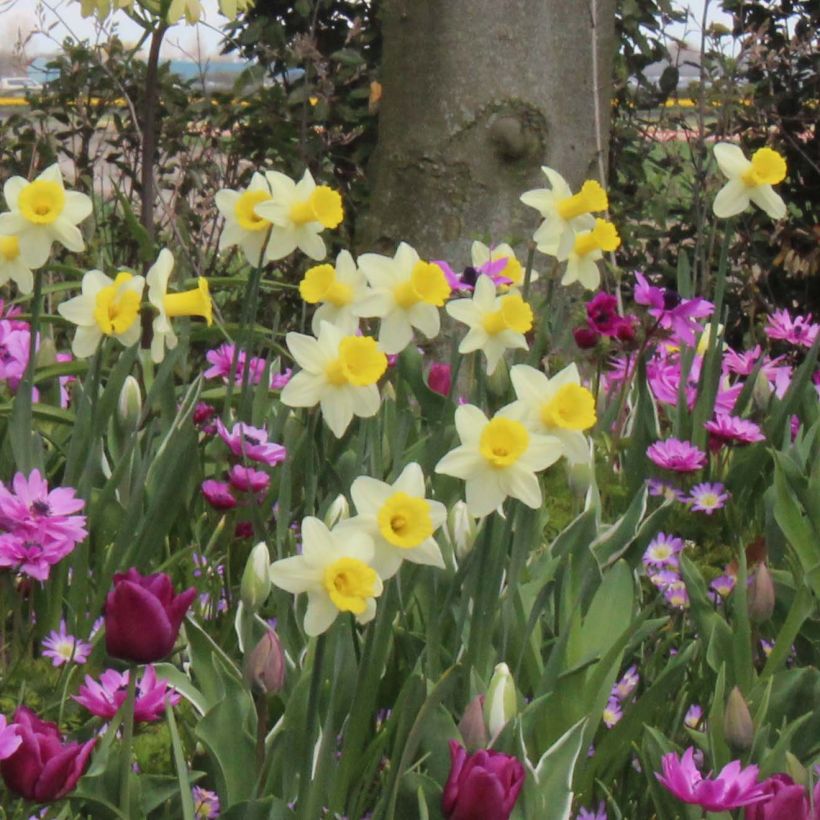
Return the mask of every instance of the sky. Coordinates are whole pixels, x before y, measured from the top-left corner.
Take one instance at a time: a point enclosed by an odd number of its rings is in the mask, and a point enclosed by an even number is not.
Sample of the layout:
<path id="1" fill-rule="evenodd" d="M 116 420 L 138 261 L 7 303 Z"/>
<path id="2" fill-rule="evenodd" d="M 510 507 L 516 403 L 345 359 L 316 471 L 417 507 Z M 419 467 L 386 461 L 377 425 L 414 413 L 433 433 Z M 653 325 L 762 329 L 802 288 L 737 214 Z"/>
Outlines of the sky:
<path id="1" fill-rule="evenodd" d="M 5 44 L 16 40 L 18 30 L 24 35 L 38 28 L 50 28 L 49 36 L 38 34 L 33 37 L 28 48 L 29 53 L 35 54 L 55 51 L 59 42 L 70 33 L 79 38 L 95 38 L 94 21 L 81 18 L 79 0 L 0 0 L 0 30 Z M 190 26 L 183 24 L 176 25 L 167 34 L 163 55 L 169 58 L 189 55 L 211 57 L 219 53 L 220 33 L 216 29 L 224 19 L 217 11 L 217 0 L 201 0 L 205 13 L 205 24 Z M 676 6 L 689 8 L 691 16 L 687 28 L 675 27 L 669 31 L 677 37 L 684 37 L 692 44 L 697 44 L 699 37 L 699 27 L 705 0 L 678 0 Z M 123 14 L 118 12 L 115 16 L 120 37 L 127 42 L 137 40 L 142 30 Z M 709 21 L 730 22 L 730 17 L 718 9 L 719 0 L 712 0 L 709 9 Z"/>

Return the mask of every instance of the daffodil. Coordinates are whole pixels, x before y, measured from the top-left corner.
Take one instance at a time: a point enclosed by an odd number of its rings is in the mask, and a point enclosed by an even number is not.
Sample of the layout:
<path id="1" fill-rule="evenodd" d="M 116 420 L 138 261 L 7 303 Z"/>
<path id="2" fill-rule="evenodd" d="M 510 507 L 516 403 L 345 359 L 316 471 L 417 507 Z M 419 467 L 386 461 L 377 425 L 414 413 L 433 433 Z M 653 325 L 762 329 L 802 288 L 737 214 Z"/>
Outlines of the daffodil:
<path id="1" fill-rule="evenodd" d="M 353 311 L 369 292 L 365 277 L 359 270 L 351 254 L 344 249 L 338 254 L 335 266 L 325 263 L 314 266 L 307 270 L 299 286 L 300 295 L 305 302 L 319 305 L 312 318 L 312 329 L 314 334 L 318 335 L 322 321 L 327 321 L 348 334 L 355 333 L 359 325 L 359 318 Z"/>
<path id="2" fill-rule="evenodd" d="M 275 171 L 266 172 L 265 177 L 271 192 L 270 198 L 261 201 L 254 206 L 255 215 L 273 224 L 266 250 L 266 260 L 273 261 L 286 257 L 297 247 L 312 259 L 321 260 L 326 256 L 325 243 L 319 235 L 323 229 L 337 227 L 343 219 L 342 199 L 339 193 L 324 185 L 317 186 L 310 172 L 306 170 L 301 180 L 297 183 L 285 175 Z"/>
<path id="3" fill-rule="evenodd" d="M 438 308 L 442 307 L 450 294 L 451 289 L 443 270 L 436 264 L 421 260 L 417 252 L 407 243 L 401 242 L 393 258 L 372 253 L 361 255 L 357 261 L 373 291 L 355 308 L 359 315 L 365 317 L 376 317 L 380 318 L 379 342 L 387 354 L 398 354 L 413 340 L 413 328 L 417 329 L 428 338 L 433 339 L 440 331 L 440 317 Z"/>
<path id="4" fill-rule="evenodd" d="M 257 215 L 255 211 L 256 206 L 271 199 L 270 187 L 262 174 L 254 173 L 248 186 L 242 192 L 224 188 L 216 193 L 215 204 L 226 221 L 219 242 L 219 249 L 222 250 L 237 245 L 241 248 L 249 264 L 256 266 L 261 262 L 265 241 L 272 225 L 270 221 Z"/>
<path id="5" fill-rule="evenodd" d="M 455 426 L 462 444 L 444 456 L 435 467 L 436 472 L 463 479 L 466 483 L 466 500 L 468 513 L 477 517 L 486 516 L 498 508 L 508 496 L 515 497 L 534 510 L 542 505 L 542 495 L 536 473 L 544 470 L 562 456 L 562 443 L 553 437 L 534 432 L 527 427 L 519 408 L 505 407 L 489 420 L 480 409 L 472 405 L 462 405 L 456 409 Z"/>
<path id="6" fill-rule="evenodd" d="M 20 253 L 30 267 L 36 268 L 46 263 L 49 256 L 52 244 L 55 240 L 72 252 L 81 252 L 85 247 L 81 233 L 76 225 L 92 213 L 92 203 L 90 198 L 82 193 L 65 190 L 62 175 L 58 165 L 54 164 L 45 170 L 32 182 L 16 175 L 5 182 L 4 193 L 9 212 L 0 214 L 0 235 L 16 235 L 20 246 Z"/>
<path id="7" fill-rule="evenodd" d="M 310 637 L 322 634 L 331 626 L 340 612 L 351 612 L 359 623 L 364 624 L 373 619 L 376 611 L 376 597 L 381 595 L 383 588 L 382 580 L 372 565 L 374 546 L 371 537 L 361 530 L 330 531 L 318 518 L 308 517 L 302 521 L 302 554 L 276 561 L 269 567 L 272 584 L 294 594 L 307 593 L 307 608 L 304 620 L 304 630 Z"/>
<path id="8" fill-rule="evenodd" d="M 481 273 L 487 274 L 498 284 L 509 284 L 509 287 L 521 287 L 524 283 L 525 271 L 511 246 L 505 243 L 488 246 L 479 241 L 474 241 L 471 246 L 471 266 Z M 538 272 L 530 270 L 530 282 L 538 280 Z M 505 278 L 510 283 L 504 283 Z"/>
<path id="9" fill-rule="evenodd" d="M 785 159 L 777 151 L 766 147 L 758 149 L 749 161 L 739 146 L 729 143 L 719 143 L 714 146 L 714 154 L 720 170 L 730 179 L 718 193 L 713 204 L 714 214 L 720 218 L 728 218 L 745 210 L 751 202 L 758 206 L 773 219 L 783 219 L 786 215 L 786 207 L 782 198 L 774 191 L 772 186 L 783 181 L 787 174 L 787 165 Z"/>
<path id="10" fill-rule="evenodd" d="M 360 476 L 351 485 L 351 495 L 358 514 L 340 523 L 337 531 L 343 532 L 349 529 L 361 529 L 373 539 L 375 550 L 372 564 L 382 579 L 390 578 L 397 572 L 403 560 L 443 568 L 444 564 L 440 549 L 433 536 L 434 532 L 445 523 L 447 512 L 443 504 L 425 498 L 425 480 L 421 467 L 416 463 L 409 463 L 392 485 L 367 476 Z"/>
<path id="11" fill-rule="evenodd" d="M 72 353 L 79 358 L 89 357 L 95 352 L 103 336 L 113 336 L 127 348 L 139 340 L 141 328 L 139 319 L 142 293 L 145 281 L 143 277 L 126 272 L 119 272 L 114 280 L 96 269 L 85 273 L 82 282 L 82 291 L 80 295 L 58 305 L 58 311 L 64 318 L 78 326 L 72 345 Z"/>
<path id="12" fill-rule="evenodd" d="M 33 274 L 31 268 L 22 257 L 19 240 L 15 234 L 6 236 L 0 234 L 0 286 L 10 280 L 14 281 L 21 293 L 26 294 L 32 291 L 33 285 Z"/>
<path id="13" fill-rule="evenodd" d="M 331 430 L 339 439 L 343 436 L 353 417 L 373 417 L 380 407 L 380 397 L 377 382 L 387 369 L 387 358 L 374 339 L 366 336 L 345 335 L 343 331 L 323 321 L 317 338 L 293 332 L 287 334 L 286 343 L 295 361 L 302 369 L 292 377 L 282 391 L 281 401 L 289 407 L 310 407 L 320 403 L 323 418 Z"/>
<path id="14" fill-rule="evenodd" d="M 601 185 L 596 180 L 586 180 L 579 193 L 573 194 L 565 179 L 556 171 L 547 167 L 541 167 L 552 188 L 536 189 L 524 193 L 520 198 L 523 203 L 538 210 L 544 220 L 532 236 L 539 250 L 546 254 L 557 256 L 568 253 L 573 243 L 574 234 L 578 231 L 591 229 L 593 225 L 592 213 L 606 210 L 608 206 L 608 197 Z"/>
<path id="15" fill-rule="evenodd" d="M 593 427 L 597 421 L 594 397 L 590 391 L 581 385 L 577 367 L 573 362 L 551 378 L 538 370 L 526 365 L 514 365 L 509 373 L 518 400 L 509 405 L 510 410 L 523 418 L 527 427 L 537 433 L 552 436 L 560 442 L 563 454 L 570 463 L 586 463 L 589 458 L 589 447 L 584 432 Z"/>
<path id="16" fill-rule="evenodd" d="M 597 263 L 603 257 L 603 253 L 613 251 L 620 245 L 620 238 L 614 225 L 610 222 L 597 218 L 592 229 L 579 232 L 575 236 L 574 244 L 566 253 L 558 254 L 559 261 L 567 261 L 567 267 L 560 284 L 567 286 L 579 281 L 588 291 L 599 288 L 601 278 Z"/>
<path id="17" fill-rule="evenodd" d="M 151 345 L 151 357 L 156 364 L 163 360 L 166 347 L 170 350 L 175 348 L 178 340 L 171 323 L 171 318 L 183 316 L 199 316 L 205 319 L 209 326 L 212 322 L 212 306 L 207 279 L 199 276 L 197 288 L 178 293 L 167 293 L 167 286 L 174 264 L 173 254 L 167 249 L 162 249 L 157 261 L 149 270 L 146 277 L 148 288 L 148 301 L 156 311 L 152 326 L 153 334 Z"/>
<path id="18" fill-rule="evenodd" d="M 459 345 L 458 352 L 464 354 L 479 350 L 484 352 L 487 363 L 487 373 L 492 375 L 507 349 L 528 349 L 524 335 L 533 327 L 533 311 L 517 292 L 497 296 L 495 284 L 489 276 L 483 275 L 477 279 L 472 298 L 458 299 L 447 304 L 446 310 L 449 315 L 468 326 L 469 331 Z"/>

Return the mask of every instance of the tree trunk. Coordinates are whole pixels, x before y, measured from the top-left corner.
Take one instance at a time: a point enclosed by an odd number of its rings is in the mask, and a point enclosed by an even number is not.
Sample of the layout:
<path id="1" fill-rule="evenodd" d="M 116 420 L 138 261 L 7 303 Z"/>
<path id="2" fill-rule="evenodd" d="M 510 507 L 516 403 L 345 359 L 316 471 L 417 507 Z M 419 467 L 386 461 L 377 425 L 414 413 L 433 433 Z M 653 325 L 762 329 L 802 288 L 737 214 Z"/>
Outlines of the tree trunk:
<path id="1" fill-rule="evenodd" d="M 599 178 L 607 158 L 598 153 L 608 145 L 615 0 L 383 0 L 383 89 L 379 125 L 379 141 L 371 169 L 372 201 L 363 228 L 361 249 L 392 253 L 400 240 L 409 241 L 423 257 L 446 259 L 456 266 L 468 263 L 471 240 L 527 242 L 537 224 L 537 214 L 519 202 L 521 192 L 547 184 L 539 166 L 554 166 L 574 188 L 586 177 Z M 593 78 L 593 64 L 597 61 L 598 81 Z"/>

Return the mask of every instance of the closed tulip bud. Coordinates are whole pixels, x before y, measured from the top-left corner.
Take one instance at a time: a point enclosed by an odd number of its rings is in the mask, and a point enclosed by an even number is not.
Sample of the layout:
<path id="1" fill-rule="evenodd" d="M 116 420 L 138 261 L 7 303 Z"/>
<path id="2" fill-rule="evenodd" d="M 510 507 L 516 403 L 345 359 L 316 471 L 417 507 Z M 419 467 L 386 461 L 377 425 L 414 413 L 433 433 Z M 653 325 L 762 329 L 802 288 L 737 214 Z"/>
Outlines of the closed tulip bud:
<path id="1" fill-rule="evenodd" d="M 466 749 L 471 752 L 487 746 L 489 741 L 484 715 L 483 707 L 485 700 L 484 695 L 476 695 L 469 703 L 458 726 L 462 736 Z"/>
<path id="2" fill-rule="evenodd" d="M 460 561 L 464 559 L 472 549 L 477 537 L 479 525 L 478 520 L 469 514 L 466 503 L 460 500 L 453 505 L 449 513 L 446 526 L 446 533 L 455 552 L 457 557 Z"/>
<path id="3" fill-rule="evenodd" d="M 277 634 L 274 630 L 269 628 L 266 633 L 246 657 L 244 663 L 244 674 L 247 685 L 256 691 L 264 694 L 280 692 L 283 688 L 285 679 L 286 669 L 284 654 Z"/>
<path id="4" fill-rule="evenodd" d="M 332 529 L 341 521 L 350 518 L 350 510 L 348 500 L 343 494 L 339 494 L 336 498 L 330 505 L 327 510 L 324 517 L 324 522 L 328 529 Z"/>
<path id="5" fill-rule="evenodd" d="M 768 408 L 773 390 L 768 378 L 761 369 L 758 373 L 753 386 L 752 397 L 755 405 L 759 410 L 764 411 Z"/>
<path id="6" fill-rule="evenodd" d="M 762 623 L 771 618 L 775 603 L 775 590 L 771 576 L 765 564 L 761 563 L 758 567 L 754 575 L 747 594 L 749 618 L 756 623 Z"/>
<path id="7" fill-rule="evenodd" d="M 137 428 L 142 410 L 142 397 L 139 384 L 133 376 L 129 375 L 125 380 L 121 389 L 117 405 L 117 420 L 119 429 L 125 436 L 133 433 Z"/>
<path id="8" fill-rule="evenodd" d="M 737 750 L 746 750 L 751 747 L 754 734 L 754 727 L 748 707 L 738 687 L 734 687 L 729 694 L 724 715 L 724 732 L 727 742 Z"/>
<path id="9" fill-rule="evenodd" d="M 259 542 L 251 551 L 244 570 L 241 582 L 240 593 L 241 600 L 245 608 L 250 612 L 255 612 L 263 605 L 269 594 L 271 586 L 270 573 L 270 557 L 268 548 L 265 542 Z"/>
<path id="10" fill-rule="evenodd" d="M 506 724 L 517 712 L 517 698 L 514 680 L 506 663 L 500 663 L 496 666 L 490 682 L 484 704 L 484 716 L 491 738 L 496 738 Z"/>

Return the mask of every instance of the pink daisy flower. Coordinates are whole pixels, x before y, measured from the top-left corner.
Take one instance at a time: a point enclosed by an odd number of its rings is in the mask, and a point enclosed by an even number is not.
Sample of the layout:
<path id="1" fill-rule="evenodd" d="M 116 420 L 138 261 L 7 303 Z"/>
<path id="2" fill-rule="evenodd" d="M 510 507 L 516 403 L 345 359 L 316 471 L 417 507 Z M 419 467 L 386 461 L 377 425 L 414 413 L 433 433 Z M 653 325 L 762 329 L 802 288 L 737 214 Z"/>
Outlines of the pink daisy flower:
<path id="1" fill-rule="evenodd" d="M 75 544 L 69 541 L 62 541 L 58 542 L 45 540 L 42 534 L 37 533 L 27 536 L 10 533 L 0 535 L 0 567 L 12 568 L 38 581 L 44 581 L 48 579 L 51 567 L 60 561 L 74 549 Z"/>
<path id="2" fill-rule="evenodd" d="M 219 418 L 216 423 L 217 431 L 222 439 L 228 446 L 234 455 L 238 457 L 243 457 L 272 466 L 284 461 L 287 455 L 286 448 L 281 445 L 269 442 L 267 432 L 264 428 L 256 428 L 241 422 L 236 422 L 230 432 Z"/>
<path id="3" fill-rule="evenodd" d="M 724 485 L 720 483 L 702 483 L 692 487 L 689 498 L 692 505 L 691 510 L 698 511 L 710 515 L 716 511 L 723 508 L 731 495 L 725 489 Z"/>
<path id="4" fill-rule="evenodd" d="M 710 433 L 710 449 L 719 449 L 724 443 L 748 444 L 766 440 L 759 425 L 749 420 L 723 413 L 718 413 L 713 420 L 709 421 L 704 424 L 705 429 Z"/>
<path id="5" fill-rule="evenodd" d="M 270 387 L 275 390 L 282 390 L 290 380 L 293 374 L 292 369 L 288 368 L 277 374 L 272 374 Z"/>
<path id="6" fill-rule="evenodd" d="M 811 347 L 817 337 L 820 325 L 812 322 L 812 315 L 802 316 L 797 316 L 793 319 L 788 311 L 784 309 L 775 311 L 767 317 L 767 324 L 763 330 L 770 338 L 783 340 L 795 346 Z"/>
<path id="7" fill-rule="evenodd" d="M 635 303 L 649 307 L 649 314 L 658 320 L 659 326 L 668 331 L 681 343 L 693 347 L 696 341 L 696 336 L 703 332 L 703 327 L 697 320 L 710 316 L 714 309 L 713 304 L 703 299 L 683 299 L 675 290 L 658 288 L 650 285 L 642 274 L 636 273 L 636 283 L 633 296 Z"/>
<path id="8" fill-rule="evenodd" d="M 647 457 L 660 468 L 683 473 L 693 472 L 702 468 L 706 462 L 706 454 L 688 441 L 682 441 L 673 437 L 663 441 L 656 442 L 647 449 Z"/>
<path id="9" fill-rule="evenodd" d="M 206 479 L 201 486 L 201 491 L 207 502 L 213 507 L 218 510 L 226 510 L 234 508 L 238 502 L 231 492 L 230 486 L 226 483 L 212 479 Z"/>
<path id="10" fill-rule="evenodd" d="M 229 480 L 231 485 L 238 490 L 245 492 L 260 493 L 266 492 L 270 484 L 270 477 L 265 473 L 249 467 L 245 467 L 237 464 L 232 467 L 229 473 Z"/>
<path id="11" fill-rule="evenodd" d="M 220 378 L 224 383 L 228 382 L 235 349 L 234 344 L 224 343 L 217 348 L 210 350 L 206 353 L 206 359 L 211 365 L 203 374 L 205 379 L 213 379 Z M 240 349 L 238 356 L 235 377 L 235 384 L 242 384 L 244 369 L 249 368 L 249 383 L 255 385 L 260 382 L 265 368 L 265 363 L 264 359 L 252 357 L 248 364 L 246 351 Z"/>
<path id="12" fill-rule="evenodd" d="M 6 382 L 12 392 L 16 391 L 25 373 L 28 361 L 30 338 L 29 326 L 24 323 L 22 328 L 15 326 L 21 323 L 0 320 L 0 381 Z"/>
<path id="13" fill-rule="evenodd" d="M 79 689 L 79 694 L 71 697 L 93 714 L 106 720 L 112 719 L 126 699 L 129 679 L 129 671 L 119 672 L 113 669 L 108 669 L 100 675 L 99 682 L 89 676 L 85 676 L 85 683 Z M 135 722 L 152 722 L 164 717 L 166 701 L 175 706 L 179 701 L 181 696 L 164 680 L 158 680 L 153 666 L 147 665 L 137 683 L 137 688 L 134 717 Z"/>
<path id="14" fill-rule="evenodd" d="M 51 659 L 53 666 L 57 667 L 70 662 L 80 665 L 86 662 L 92 649 L 91 645 L 67 633 L 65 620 L 61 620 L 59 631 L 51 631 L 42 643 L 42 655 Z"/>

